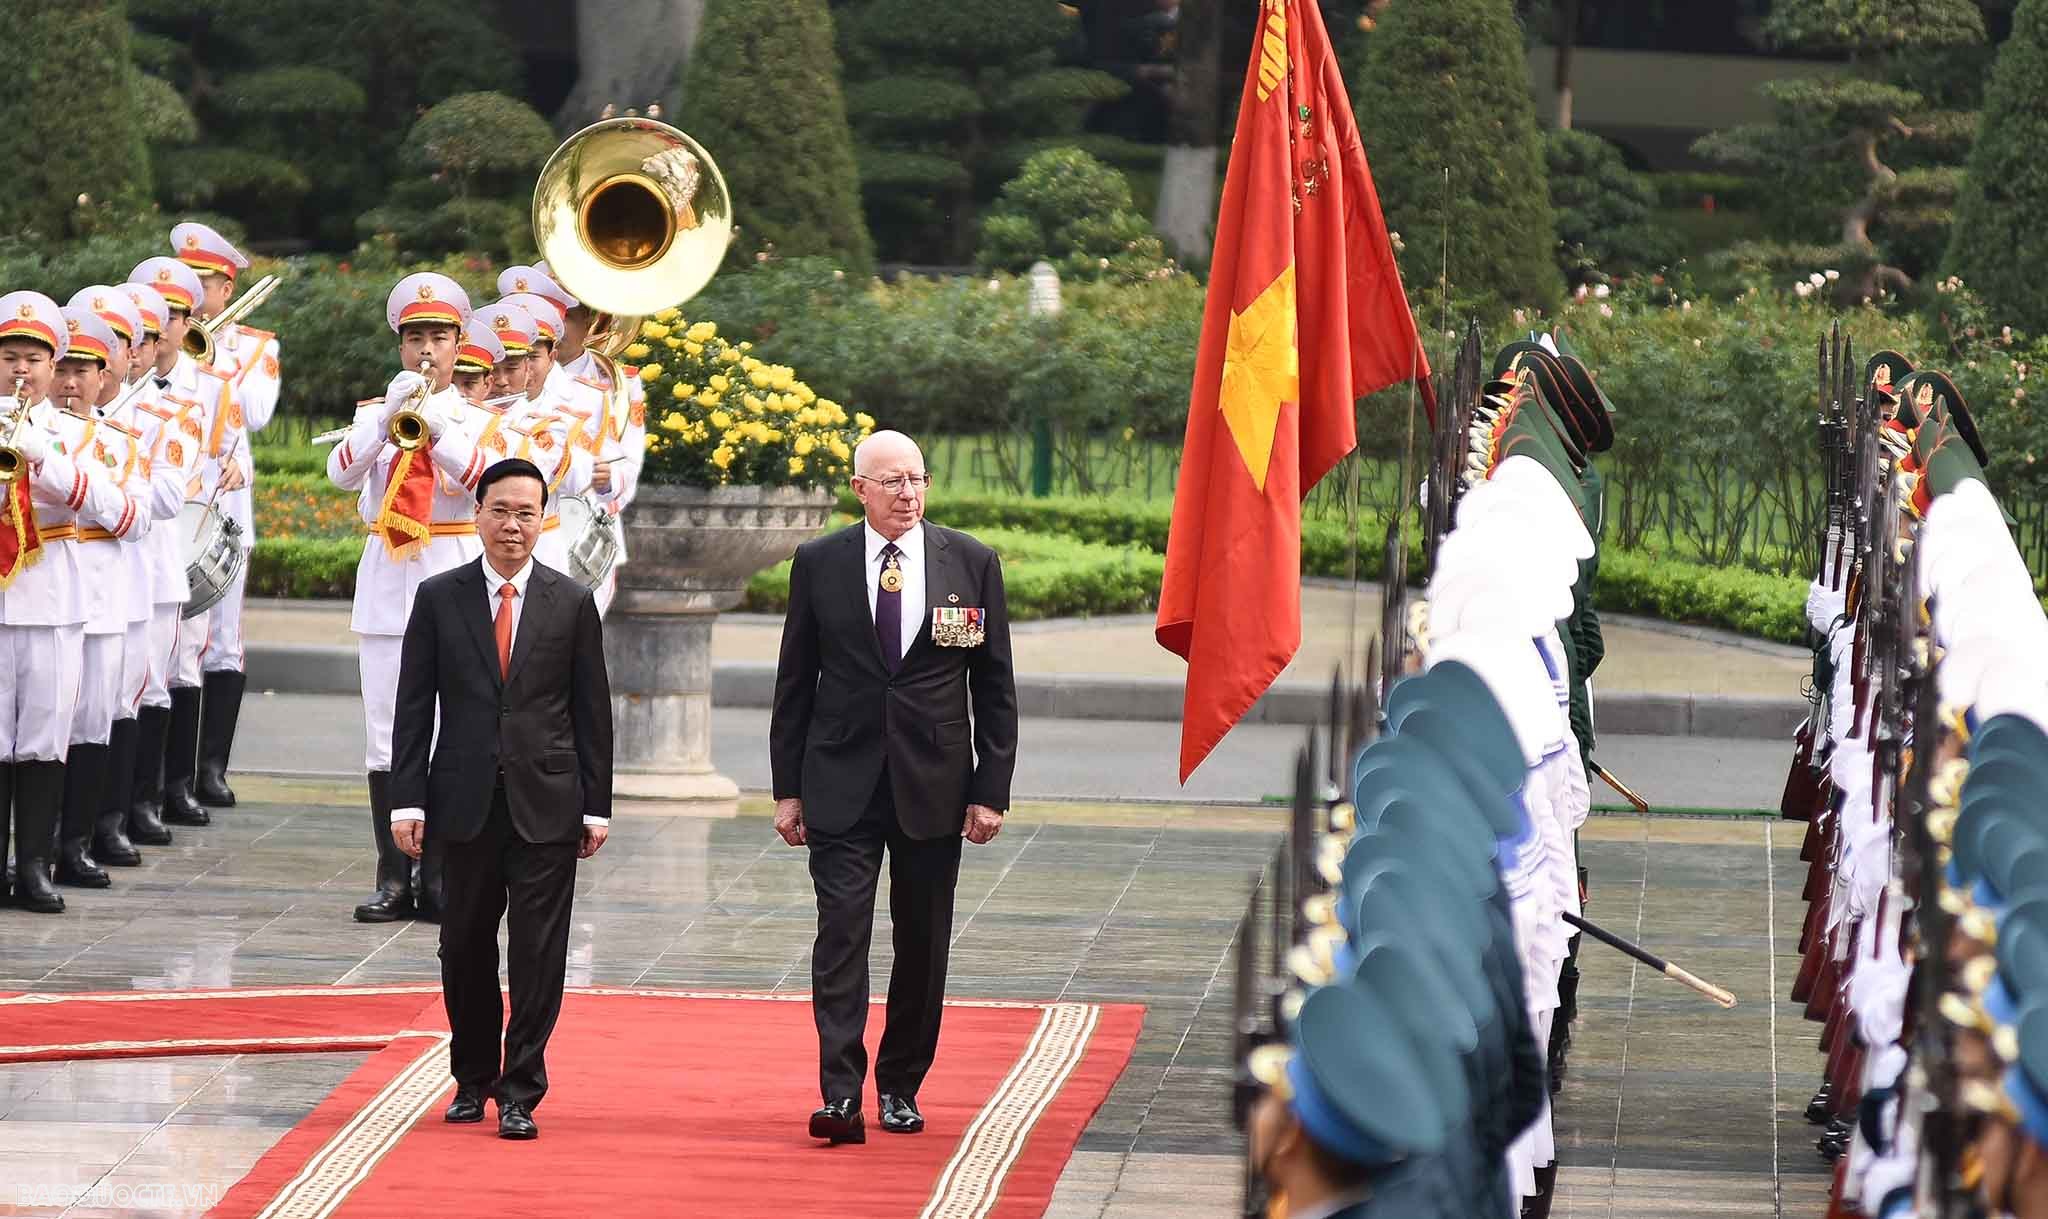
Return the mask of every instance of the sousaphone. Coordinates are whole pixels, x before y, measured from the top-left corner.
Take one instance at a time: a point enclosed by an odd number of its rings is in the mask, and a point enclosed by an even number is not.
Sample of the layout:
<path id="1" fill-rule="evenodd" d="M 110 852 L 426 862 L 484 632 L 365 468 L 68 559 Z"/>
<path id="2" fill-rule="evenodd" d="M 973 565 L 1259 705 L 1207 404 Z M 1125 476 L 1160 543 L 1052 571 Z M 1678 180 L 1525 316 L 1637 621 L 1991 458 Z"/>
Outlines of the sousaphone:
<path id="1" fill-rule="evenodd" d="M 648 117 L 621 117 L 602 120 L 569 137 L 552 155 L 539 176 L 532 205 L 535 242 L 554 279 L 595 313 L 586 348 L 612 359 L 637 339 L 643 317 L 687 301 L 703 288 L 724 260 L 735 228 L 727 185 L 710 154 L 685 132 Z"/>

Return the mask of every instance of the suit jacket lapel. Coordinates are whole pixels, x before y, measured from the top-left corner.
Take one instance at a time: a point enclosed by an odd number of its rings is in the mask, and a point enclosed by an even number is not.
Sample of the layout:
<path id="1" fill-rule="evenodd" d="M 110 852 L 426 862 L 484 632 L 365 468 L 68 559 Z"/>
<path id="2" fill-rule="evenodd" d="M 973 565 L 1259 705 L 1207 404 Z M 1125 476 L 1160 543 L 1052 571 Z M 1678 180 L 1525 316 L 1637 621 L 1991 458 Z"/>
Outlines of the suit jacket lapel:
<path id="1" fill-rule="evenodd" d="M 482 572 L 483 558 L 466 565 L 459 587 L 457 612 L 462 621 L 466 624 L 494 682 L 502 685 L 497 659 L 493 619 L 482 594 L 484 587 Z"/>
<path id="2" fill-rule="evenodd" d="M 555 609 L 556 583 L 553 573 L 536 563 L 529 577 L 527 594 L 530 602 L 522 607 L 510 657 L 506 679 L 507 685 L 518 676 L 525 658 L 530 654 L 535 636 L 544 629 Z M 495 645 L 492 659 L 495 661 Z"/>
<path id="3" fill-rule="evenodd" d="M 865 561 L 865 525 L 857 523 L 845 531 L 844 556 L 841 560 L 843 586 L 850 590 L 852 621 L 865 638 L 864 651 L 878 671 L 887 672 L 887 666 L 883 656 L 872 610 L 867 599 Z"/>

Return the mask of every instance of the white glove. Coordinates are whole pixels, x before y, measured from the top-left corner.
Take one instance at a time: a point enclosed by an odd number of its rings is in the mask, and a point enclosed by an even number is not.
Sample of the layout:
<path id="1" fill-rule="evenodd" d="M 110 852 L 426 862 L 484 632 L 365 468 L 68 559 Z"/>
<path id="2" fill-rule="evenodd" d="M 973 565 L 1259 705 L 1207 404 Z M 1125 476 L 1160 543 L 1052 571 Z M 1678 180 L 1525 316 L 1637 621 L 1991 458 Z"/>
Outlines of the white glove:
<path id="1" fill-rule="evenodd" d="M 49 454 L 49 434 L 30 422 L 16 433 L 14 444 L 24 461 L 33 464 L 42 462 Z"/>
<path id="2" fill-rule="evenodd" d="M 1830 589 L 1817 580 L 1810 584 L 1805 610 L 1808 622 L 1818 632 L 1824 635 L 1831 631 L 1837 618 L 1844 612 L 1846 604 L 1846 591 Z"/>
<path id="3" fill-rule="evenodd" d="M 419 372 L 408 370 L 397 374 L 389 385 L 380 408 L 380 423 L 388 426 L 391 419 L 426 382 Z"/>

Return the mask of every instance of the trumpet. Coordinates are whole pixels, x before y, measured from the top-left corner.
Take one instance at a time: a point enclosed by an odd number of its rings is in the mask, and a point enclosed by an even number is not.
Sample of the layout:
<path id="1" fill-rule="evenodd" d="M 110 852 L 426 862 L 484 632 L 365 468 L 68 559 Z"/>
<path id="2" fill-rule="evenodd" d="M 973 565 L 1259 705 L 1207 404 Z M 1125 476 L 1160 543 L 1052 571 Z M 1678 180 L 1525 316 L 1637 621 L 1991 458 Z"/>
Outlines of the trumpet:
<path id="1" fill-rule="evenodd" d="M 429 431 L 426 419 L 419 409 L 433 390 L 433 368 L 431 359 L 423 358 L 418 371 L 422 378 L 421 384 L 413 389 L 392 416 L 388 425 L 389 439 L 402 451 L 416 451 L 428 443 Z"/>
<path id="2" fill-rule="evenodd" d="M 188 324 L 182 345 L 185 352 L 203 365 L 210 365 L 215 353 L 216 335 L 224 328 L 238 323 L 266 300 L 281 282 L 276 275 L 266 275 L 239 298 L 226 307 L 217 318 L 193 320 Z"/>
<path id="3" fill-rule="evenodd" d="M 324 446 L 339 442 L 351 432 L 353 426 L 345 426 L 316 434 L 310 438 L 309 443 L 315 446 Z M 487 399 L 480 403 L 473 404 L 484 408 L 497 409 L 513 403 L 526 401 L 526 397 L 522 392 L 500 397 Z"/>
<path id="4" fill-rule="evenodd" d="M 27 463 L 16 444 L 19 431 L 29 414 L 29 404 L 24 400 L 26 377 L 16 376 L 10 392 L 14 402 L 11 416 L 6 425 L 4 442 L 0 442 L 0 485 L 10 485 L 26 473 Z"/>

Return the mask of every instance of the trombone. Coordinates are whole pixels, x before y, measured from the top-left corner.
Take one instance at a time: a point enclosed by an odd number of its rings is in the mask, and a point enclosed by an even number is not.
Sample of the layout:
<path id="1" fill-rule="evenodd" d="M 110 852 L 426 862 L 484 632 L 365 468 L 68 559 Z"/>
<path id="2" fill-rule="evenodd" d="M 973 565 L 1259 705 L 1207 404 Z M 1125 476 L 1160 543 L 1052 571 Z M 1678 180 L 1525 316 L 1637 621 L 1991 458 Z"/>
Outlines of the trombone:
<path id="1" fill-rule="evenodd" d="M 277 275 L 266 275 L 239 298 L 226 307 L 217 318 L 189 321 L 182 345 L 185 352 L 203 365 L 210 365 L 215 353 L 216 335 L 227 327 L 238 323 L 266 300 L 281 282 Z"/>

